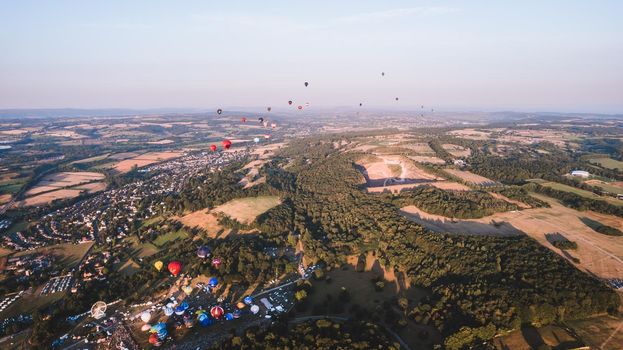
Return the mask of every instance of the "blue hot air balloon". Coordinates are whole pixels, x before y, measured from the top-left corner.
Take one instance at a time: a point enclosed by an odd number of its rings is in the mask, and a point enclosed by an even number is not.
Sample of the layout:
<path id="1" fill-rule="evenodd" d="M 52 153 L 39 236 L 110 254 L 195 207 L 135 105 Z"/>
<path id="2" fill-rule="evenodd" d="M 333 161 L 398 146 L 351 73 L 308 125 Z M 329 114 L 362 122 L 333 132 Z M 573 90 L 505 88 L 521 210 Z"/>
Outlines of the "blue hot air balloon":
<path id="1" fill-rule="evenodd" d="M 251 305 L 253 302 L 253 300 L 251 296 L 246 296 L 245 298 L 244 296 L 243 302 L 247 305 Z"/>
<path id="2" fill-rule="evenodd" d="M 185 311 L 185 309 L 180 305 L 175 308 L 175 314 L 178 315 L 183 315 Z"/>
<path id="3" fill-rule="evenodd" d="M 211 277 L 208 283 L 209 286 L 213 288 L 217 286 L 218 284 L 218 279 L 216 277 L 212 277 L 212 279 Z"/>
<path id="4" fill-rule="evenodd" d="M 197 256 L 200 258 L 206 258 L 210 256 L 210 249 L 206 246 L 201 246 L 197 251 Z"/>
<path id="5" fill-rule="evenodd" d="M 188 303 L 186 300 L 183 300 L 181 304 L 179 305 L 184 311 L 188 309 L 189 308 L 189 304 Z"/>
<path id="6" fill-rule="evenodd" d="M 234 319 L 234 315 L 231 313 L 226 313 L 225 315 L 225 319 L 229 321 L 230 321 Z"/>

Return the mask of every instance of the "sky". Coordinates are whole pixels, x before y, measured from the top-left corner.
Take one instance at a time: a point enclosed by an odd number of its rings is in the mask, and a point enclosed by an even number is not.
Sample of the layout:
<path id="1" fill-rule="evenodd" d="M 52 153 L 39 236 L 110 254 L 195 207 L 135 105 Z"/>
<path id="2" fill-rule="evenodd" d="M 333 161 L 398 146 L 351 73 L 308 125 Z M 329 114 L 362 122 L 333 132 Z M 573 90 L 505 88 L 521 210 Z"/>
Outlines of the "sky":
<path id="1" fill-rule="evenodd" d="M 193 108 L 283 106 L 289 100 L 324 107 L 358 105 L 407 109 L 422 105 L 440 110 L 500 110 L 623 113 L 623 0 L 512 1 L 391 1 L 344 0 L 340 1 L 178 1 L 136 0 L 128 1 L 0 0 L 0 108 Z"/>

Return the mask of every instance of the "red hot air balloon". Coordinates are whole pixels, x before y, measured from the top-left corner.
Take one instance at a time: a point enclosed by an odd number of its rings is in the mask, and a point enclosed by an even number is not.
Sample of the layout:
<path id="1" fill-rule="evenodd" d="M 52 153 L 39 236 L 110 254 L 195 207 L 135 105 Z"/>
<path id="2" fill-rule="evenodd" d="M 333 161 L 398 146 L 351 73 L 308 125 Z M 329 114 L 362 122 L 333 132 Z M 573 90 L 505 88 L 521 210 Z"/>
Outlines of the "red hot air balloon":
<path id="1" fill-rule="evenodd" d="M 210 147 L 211 151 L 213 151 L 213 152 L 217 150 L 217 146 L 214 144 L 213 143 Z"/>
<path id="2" fill-rule="evenodd" d="M 301 106 L 300 104 L 298 107 L 299 110 L 302 110 L 303 108 L 302 104 Z"/>
<path id="3" fill-rule="evenodd" d="M 271 126 L 273 129 L 277 127 L 277 124 L 275 123 L 271 123 Z"/>
<path id="4" fill-rule="evenodd" d="M 222 141 L 223 146 L 225 149 L 229 149 L 231 147 L 232 143 L 230 140 L 226 140 Z"/>
<path id="5" fill-rule="evenodd" d="M 291 101 L 288 101 L 288 104 L 291 105 L 293 104 L 293 101 L 289 100 Z"/>
<path id="6" fill-rule="evenodd" d="M 210 309 L 210 313 L 213 318 L 217 320 L 221 318 L 224 315 L 224 311 L 222 307 L 217 305 L 218 306 L 215 306 Z"/>
<path id="7" fill-rule="evenodd" d="M 168 269 L 170 273 L 174 276 L 176 276 L 180 273 L 182 269 L 182 265 L 180 261 L 171 261 L 168 265 Z"/>
<path id="8" fill-rule="evenodd" d="M 149 337 L 149 343 L 155 345 L 160 343 L 158 337 L 156 333 L 152 333 Z"/>
<path id="9" fill-rule="evenodd" d="M 212 265 L 216 268 L 218 268 L 221 264 L 221 259 L 219 258 L 214 258 L 212 261 Z"/>
<path id="10" fill-rule="evenodd" d="M 244 117 L 240 119 L 242 120 L 241 121 L 244 123 L 246 123 L 247 119 L 248 118 Z"/>

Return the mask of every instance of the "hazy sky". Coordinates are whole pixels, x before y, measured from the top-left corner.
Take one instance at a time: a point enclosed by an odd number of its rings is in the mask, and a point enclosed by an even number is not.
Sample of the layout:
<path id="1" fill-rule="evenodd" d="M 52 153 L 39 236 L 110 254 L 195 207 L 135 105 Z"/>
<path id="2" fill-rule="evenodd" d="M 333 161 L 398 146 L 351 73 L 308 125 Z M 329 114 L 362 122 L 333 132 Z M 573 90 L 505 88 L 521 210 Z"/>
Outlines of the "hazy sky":
<path id="1" fill-rule="evenodd" d="M 623 112 L 623 1 L 576 0 L 546 1 L 361 1 L 158 1 L 154 0 L 92 1 L 52 1 L 0 0 L 0 108 L 76 107 L 85 108 L 118 107 L 147 108 L 155 107 L 282 106 L 289 100 L 309 102 L 314 106 L 354 105 L 408 107 L 422 104 L 440 109 L 455 109 Z"/>

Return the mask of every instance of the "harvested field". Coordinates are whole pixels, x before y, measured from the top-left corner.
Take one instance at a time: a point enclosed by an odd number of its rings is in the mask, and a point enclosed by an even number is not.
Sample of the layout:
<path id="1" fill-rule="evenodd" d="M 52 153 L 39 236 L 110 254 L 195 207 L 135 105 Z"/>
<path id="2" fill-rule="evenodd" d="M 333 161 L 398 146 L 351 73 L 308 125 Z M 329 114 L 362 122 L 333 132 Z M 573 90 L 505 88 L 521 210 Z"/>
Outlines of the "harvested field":
<path id="1" fill-rule="evenodd" d="M 103 180 L 105 176 L 103 174 L 94 172 L 63 172 L 45 176 L 31 191 L 36 189 L 40 186 L 48 186 L 57 188 L 70 187 L 91 182 Z M 25 194 L 28 195 L 30 191 Z"/>
<path id="2" fill-rule="evenodd" d="M 119 162 L 112 168 L 118 172 L 123 173 L 128 172 L 135 166 L 140 168 L 149 165 L 163 161 L 168 160 L 179 157 L 184 153 L 181 152 L 149 152 L 135 157 L 130 159 L 126 159 Z"/>
<path id="3" fill-rule="evenodd" d="M 459 158 L 469 157 L 471 155 L 471 151 L 469 148 L 465 148 L 461 146 L 452 144 L 443 144 L 442 146 L 444 150 L 445 150 L 453 156 Z"/>
<path id="4" fill-rule="evenodd" d="M 607 182 L 595 179 L 590 180 L 584 181 L 585 184 L 588 184 L 592 186 L 598 187 L 604 191 L 616 194 L 623 194 L 623 182 Z"/>
<path id="5" fill-rule="evenodd" d="M 218 218 L 216 214 L 211 212 L 207 209 L 203 209 L 188 214 L 180 218 L 179 217 L 179 221 L 188 227 L 193 228 L 199 228 L 207 231 L 209 237 L 214 238 L 218 237 L 221 234 L 227 235 L 231 229 L 224 228 L 218 224 Z"/>
<path id="6" fill-rule="evenodd" d="M 91 172 L 63 172 L 45 176 L 37 185 L 29 190 L 25 194 L 26 198 L 15 205 L 20 206 L 33 206 L 44 205 L 58 199 L 67 199 L 76 197 L 80 195 L 82 191 L 92 193 L 104 190 L 106 188 L 106 184 L 102 182 L 104 175 L 99 173 Z"/>
<path id="7" fill-rule="evenodd" d="M 232 200 L 213 209 L 212 212 L 220 212 L 244 224 L 248 224 L 254 221 L 257 216 L 278 205 L 282 202 L 279 197 L 273 196 L 261 196 L 259 197 L 253 197 L 241 198 Z"/>
<path id="8" fill-rule="evenodd" d="M 591 219 L 616 228 L 622 228 L 622 219 L 613 216 L 595 213 L 591 211 L 581 212 L 563 206 L 555 200 L 543 196 L 533 195 L 538 198 L 549 203 L 552 208 L 536 208 L 519 211 L 499 213 L 479 219 L 455 220 L 426 213 L 413 206 L 402 208 L 401 214 L 436 232 L 501 235 L 527 234 L 543 245 L 575 264 L 580 269 L 591 273 L 602 278 L 620 278 L 623 274 L 623 237 L 609 236 L 598 233 L 582 222 L 581 218 L 586 217 Z M 577 242 L 578 248 L 572 252 L 562 251 L 548 242 L 545 235 L 549 233 L 560 233 L 569 240 Z M 574 259 L 578 258 L 579 262 L 574 263 Z"/>
<path id="9" fill-rule="evenodd" d="M 385 187 L 389 185 L 400 185 L 429 182 L 443 179 L 418 168 L 412 160 L 406 157 L 397 155 L 385 155 L 381 156 L 363 157 L 357 164 L 364 169 L 361 170 L 366 180 L 368 187 Z"/>
<path id="10" fill-rule="evenodd" d="M 472 189 L 459 183 L 449 181 L 445 181 L 441 181 L 423 182 L 419 183 L 403 184 L 389 185 L 382 187 L 368 187 L 367 190 L 368 193 L 381 193 L 387 191 L 393 193 L 398 193 L 404 190 L 409 190 L 421 186 L 433 186 L 443 190 L 468 191 Z"/>
<path id="11" fill-rule="evenodd" d="M 452 176 L 459 178 L 463 181 L 477 185 L 481 185 L 486 186 L 494 185 L 498 184 L 494 181 L 476 174 L 466 171 L 454 169 L 444 169 L 443 171 L 447 173 Z"/>
<path id="12" fill-rule="evenodd" d="M 516 350 L 529 350 L 541 348 L 545 348 L 546 345 L 552 348 L 556 348 L 562 344 L 566 350 L 572 347 L 580 347 L 582 342 L 576 338 L 562 327 L 558 326 L 546 326 L 540 328 L 526 327 L 494 339 L 493 343 L 497 350 L 511 349 Z"/>
<path id="13" fill-rule="evenodd" d="M 433 155 L 436 153 L 430 147 L 427 143 L 410 143 L 406 144 L 400 144 L 399 146 L 410 150 L 416 153 L 424 155 Z"/>
<path id="14" fill-rule="evenodd" d="M 148 142 L 148 144 L 152 144 L 161 145 L 171 144 L 175 142 L 175 141 L 168 139 L 163 139 L 165 140 L 153 141 Z"/>
<path id="15" fill-rule="evenodd" d="M 9 194 L 1 194 L 0 197 L 0 205 L 3 204 L 7 203 L 11 200 L 12 196 Z"/>
<path id="16" fill-rule="evenodd" d="M 16 203 L 16 206 L 20 207 L 27 206 L 37 206 L 44 205 L 50 203 L 55 200 L 67 199 L 72 198 L 79 196 L 82 191 L 75 189 L 62 189 L 48 192 L 30 197 Z"/>
<path id="17" fill-rule="evenodd" d="M 445 162 L 444 160 L 440 158 L 432 156 L 409 156 L 409 158 L 419 163 L 425 163 L 442 165 L 446 163 Z"/>
<path id="18" fill-rule="evenodd" d="M 612 350 L 620 350 L 623 343 L 623 318 L 613 316 L 605 315 L 586 319 L 566 322 L 584 341 L 591 349 Z"/>
<path id="19" fill-rule="evenodd" d="M 465 139 L 480 140 L 486 140 L 490 138 L 491 132 L 489 131 L 483 131 L 472 129 L 462 129 L 460 130 L 454 130 L 447 133 L 450 135 L 457 136 Z"/>
<path id="20" fill-rule="evenodd" d="M 556 190 L 573 193 L 586 198 L 597 200 L 603 200 L 611 204 L 619 206 L 623 206 L 623 201 L 617 199 L 612 197 L 598 195 L 592 192 L 580 189 L 570 186 L 564 184 L 537 179 L 538 180 L 530 180 L 530 181 L 538 183 L 543 186 L 549 187 Z"/>

